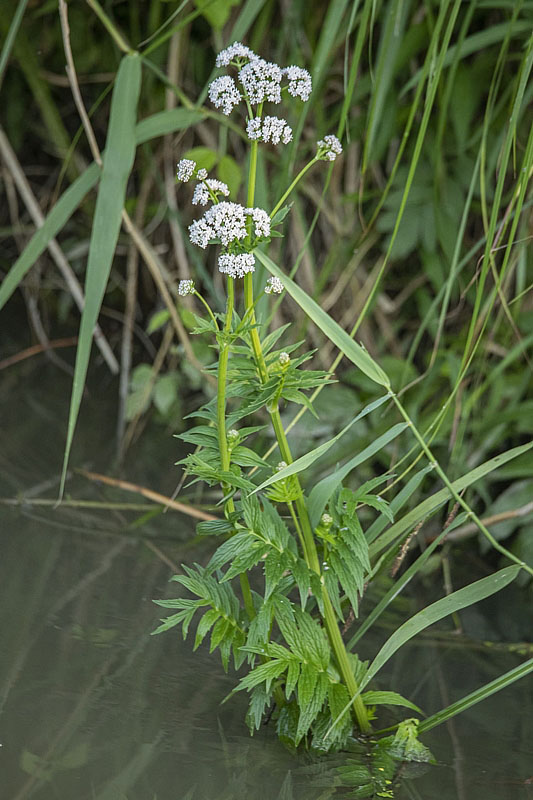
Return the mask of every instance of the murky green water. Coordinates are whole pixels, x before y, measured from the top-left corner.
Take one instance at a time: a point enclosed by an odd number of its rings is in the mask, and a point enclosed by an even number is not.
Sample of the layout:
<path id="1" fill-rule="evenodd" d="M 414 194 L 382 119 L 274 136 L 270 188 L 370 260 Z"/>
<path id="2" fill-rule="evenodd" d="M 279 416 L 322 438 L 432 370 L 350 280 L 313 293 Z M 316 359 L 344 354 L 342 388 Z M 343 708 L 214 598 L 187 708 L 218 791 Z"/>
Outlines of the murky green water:
<path id="1" fill-rule="evenodd" d="M 325 771 L 341 760 L 326 759 L 318 768 L 304 757 L 296 759 L 280 747 L 268 725 L 251 740 L 242 721 L 246 699 L 241 696 L 221 707 L 220 702 L 234 685 L 234 676 L 222 674 L 217 658 L 202 650 L 195 654 L 177 635 L 150 636 L 159 615 L 151 600 L 173 591 L 167 582 L 173 571 L 170 565 L 191 557 L 184 549 L 193 528 L 179 515 L 154 518 L 140 529 L 126 529 L 133 517 L 89 509 L 50 509 L 27 504 L 16 508 L 0 506 L 0 800 L 186 800 L 284 800 L 348 796 L 347 790 L 332 794 L 336 774 Z M 430 800 L 521 800 L 533 796 L 533 698 L 531 681 L 526 679 L 424 737 L 440 765 L 399 781 L 394 797 Z M 58 380 L 56 370 L 39 367 L 7 374 L 0 388 L 2 449 L 0 457 L 0 496 L 54 497 L 65 427 L 68 380 Z M 392 663 L 389 682 L 431 713 L 519 663 L 521 656 L 502 650 L 430 642 L 402 650 Z M 111 472 L 113 420 L 106 412 L 106 385 L 86 401 L 72 463 Z M 469 635 L 478 639 L 531 639 L 531 609 L 515 612 L 518 587 L 462 619 Z M 170 494 L 174 484 L 175 440 L 159 428 L 132 455 L 127 477 Z M 76 476 L 68 488 L 76 498 L 104 499 L 106 491 Z"/>

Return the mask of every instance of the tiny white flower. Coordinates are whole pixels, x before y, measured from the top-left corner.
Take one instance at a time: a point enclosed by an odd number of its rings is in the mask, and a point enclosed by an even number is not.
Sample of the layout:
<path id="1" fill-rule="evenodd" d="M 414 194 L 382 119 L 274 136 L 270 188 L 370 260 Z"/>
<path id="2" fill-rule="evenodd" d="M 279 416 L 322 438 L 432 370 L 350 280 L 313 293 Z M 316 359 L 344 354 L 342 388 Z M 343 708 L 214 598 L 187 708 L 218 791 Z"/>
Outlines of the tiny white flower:
<path id="1" fill-rule="evenodd" d="M 280 279 L 276 277 L 270 277 L 268 280 L 264 290 L 267 295 L 272 293 L 279 294 L 283 291 L 283 285 Z"/>
<path id="2" fill-rule="evenodd" d="M 324 513 L 321 517 L 321 524 L 325 526 L 330 526 L 333 522 L 333 518 L 328 513 Z"/>
<path id="3" fill-rule="evenodd" d="M 341 143 L 337 137 L 333 135 L 326 135 L 323 140 L 317 141 L 318 151 L 317 155 L 320 159 L 334 161 L 338 155 L 342 154 L 342 147 Z"/>
<path id="4" fill-rule="evenodd" d="M 177 179 L 184 182 L 188 182 L 193 175 L 196 167 L 196 162 L 192 160 L 188 159 L 183 159 L 178 162 L 177 167 Z"/>
<path id="5" fill-rule="evenodd" d="M 202 168 L 197 171 L 197 175 L 196 176 L 199 181 L 203 181 L 207 179 L 208 175 L 208 171 L 204 168 Z"/>
<path id="6" fill-rule="evenodd" d="M 257 117 L 248 121 L 246 130 L 248 138 L 251 140 L 260 139 L 261 137 L 261 117 Z"/>
<path id="7" fill-rule="evenodd" d="M 281 461 L 277 464 L 276 471 L 280 471 L 285 468 L 287 467 L 287 462 L 283 461 Z"/>
<path id="8" fill-rule="evenodd" d="M 312 79 L 310 73 L 305 69 L 295 66 L 289 66 L 282 71 L 289 81 L 288 88 L 288 93 L 295 97 L 299 97 L 304 101 L 308 100 L 312 90 Z"/>
<path id="9" fill-rule="evenodd" d="M 286 352 L 281 352 L 279 356 L 279 361 L 281 365 L 287 365 L 290 361 L 290 357 L 288 353 Z"/>
<path id="10" fill-rule="evenodd" d="M 216 67 L 228 66 L 231 62 L 243 59 L 251 59 L 256 57 L 256 55 L 251 49 L 239 42 L 234 42 L 233 44 L 223 50 L 217 55 L 216 62 Z"/>
<path id="11" fill-rule="evenodd" d="M 208 91 L 210 100 L 216 108 L 220 108 L 225 115 L 229 115 L 235 106 L 238 105 L 242 98 L 235 82 L 230 76 L 222 76 L 212 81 Z"/>
<path id="12" fill-rule="evenodd" d="M 198 184 L 193 192 L 192 205 L 198 205 L 206 206 L 212 199 L 210 192 L 216 196 L 221 194 L 227 197 L 229 194 L 229 187 L 224 183 L 215 179 L 208 179 L 203 182 Z"/>
<path id="13" fill-rule="evenodd" d="M 194 281 L 187 279 L 179 281 L 178 288 L 178 294 L 181 296 L 186 296 L 194 292 Z"/>
<path id="14" fill-rule="evenodd" d="M 268 62 L 260 58 L 254 58 L 241 69 L 239 73 L 239 79 L 244 88 L 249 100 L 253 104 L 258 104 L 267 101 L 275 103 L 281 102 L 281 89 L 282 71 L 280 67 L 274 63 Z"/>
<path id="15" fill-rule="evenodd" d="M 235 442 L 239 437 L 239 431 L 233 428 L 228 431 L 227 436 L 228 441 L 233 442 Z"/>
<path id="16" fill-rule="evenodd" d="M 252 253 L 232 254 L 226 253 L 220 255 L 218 259 L 219 271 L 233 278 L 241 278 L 246 274 L 255 270 L 255 259 Z"/>
<path id="17" fill-rule="evenodd" d="M 246 208 L 246 214 L 252 217 L 254 225 L 254 235 L 257 237 L 267 237 L 270 235 L 271 225 L 271 221 L 267 212 L 262 209 L 255 207 L 255 208 Z"/>

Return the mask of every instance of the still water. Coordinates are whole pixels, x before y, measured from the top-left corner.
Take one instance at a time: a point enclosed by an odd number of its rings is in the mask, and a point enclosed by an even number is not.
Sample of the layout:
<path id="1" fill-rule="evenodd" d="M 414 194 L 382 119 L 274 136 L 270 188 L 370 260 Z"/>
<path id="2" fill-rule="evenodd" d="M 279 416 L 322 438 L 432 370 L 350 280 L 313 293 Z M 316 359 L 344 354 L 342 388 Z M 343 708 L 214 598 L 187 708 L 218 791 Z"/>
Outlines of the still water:
<path id="1" fill-rule="evenodd" d="M 243 724 L 245 696 L 220 704 L 234 685 L 234 675 L 224 675 L 217 659 L 204 649 L 196 653 L 174 633 L 151 637 L 160 612 L 151 599 L 171 595 L 177 587 L 167 582 L 181 561 L 205 558 L 205 552 L 189 549 L 194 526 L 180 514 L 156 516 L 137 528 L 130 523 L 141 515 L 84 508 L 51 509 L 28 501 L 17 507 L 0 505 L 0 800 L 313 800 L 353 796 L 339 785 L 343 755 L 318 762 L 286 752 L 267 725 L 252 739 Z M 525 800 L 533 797 L 533 695 L 531 681 L 527 678 L 423 737 L 439 762 L 437 767 L 407 771 L 393 790 L 396 800 Z M 516 586 L 462 618 L 469 644 L 427 638 L 422 644 L 401 650 L 393 661 L 386 681 L 430 714 L 519 663 L 524 658 L 504 646 L 486 648 L 481 641 L 531 640 L 531 609 L 516 614 L 514 601 L 525 600 Z M 40 365 L 1 383 L 0 497 L 38 499 L 55 497 L 65 426 L 68 379 L 58 381 L 56 369 Z M 85 399 L 72 464 L 113 474 L 112 396 L 104 386 L 98 396 Z M 175 482 L 176 443 L 162 427 L 155 427 L 131 450 L 126 478 L 170 494 Z M 104 489 L 74 474 L 67 488 L 72 497 L 96 500 L 139 500 Z M 362 655 L 370 658 L 388 633 L 385 629 Z M 28 378 L 39 391 L 20 391 Z"/>

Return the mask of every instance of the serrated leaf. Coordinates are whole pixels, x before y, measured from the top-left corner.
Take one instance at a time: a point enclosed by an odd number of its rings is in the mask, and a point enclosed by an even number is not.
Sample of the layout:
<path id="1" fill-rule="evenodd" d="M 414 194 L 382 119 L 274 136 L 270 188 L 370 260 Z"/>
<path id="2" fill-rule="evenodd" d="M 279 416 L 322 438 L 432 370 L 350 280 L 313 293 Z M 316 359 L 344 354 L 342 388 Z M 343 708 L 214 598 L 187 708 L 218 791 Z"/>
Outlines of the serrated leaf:
<path id="1" fill-rule="evenodd" d="M 288 701 L 292 693 L 295 689 L 300 675 L 300 664 L 297 660 L 293 659 L 288 661 L 287 674 L 285 684 L 285 694 Z"/>
<path id="2" fill-rule="evenodd" d="M 214 624 L 218 619 L 220 615 L 219 611 L 215 609 L 209 609 L 202 617 L 198 625 L 193 649 L 195 650 L 199 647 L 206 635 Z"/>
<path id="3" fill-rule="evenodd" d="M 311 664 L 305 663 L 301 665 L 300 676 L 298 682 L 298 701 L 301 709 L 309 704 L 313 697 L 319 674 L 316 668 Z"/>
<path id="4" fill-rule="evenodd" d="M 287 662 L 279 659 L 274 659 L 264 664 L 261 664 L 241 679 L 241 680 L 235 691 L 239 691 L 245 689 L 252 689 L 253 687 L 265 682 L 267 692 L 269 691 L 273 680 L 279 677 L 287 669 Z"/>
<path id="5" fill-rule="evenodd" d="M 300 702 L 300 715 L 298 720 L 298 724 L 296 736 L 296 744 L 298 744 L 306 733 L 322 708 L 327 692 L 329 681 L 325 673 L 319 673 L 312 698 L 308 704 L 303 706 Z"/>

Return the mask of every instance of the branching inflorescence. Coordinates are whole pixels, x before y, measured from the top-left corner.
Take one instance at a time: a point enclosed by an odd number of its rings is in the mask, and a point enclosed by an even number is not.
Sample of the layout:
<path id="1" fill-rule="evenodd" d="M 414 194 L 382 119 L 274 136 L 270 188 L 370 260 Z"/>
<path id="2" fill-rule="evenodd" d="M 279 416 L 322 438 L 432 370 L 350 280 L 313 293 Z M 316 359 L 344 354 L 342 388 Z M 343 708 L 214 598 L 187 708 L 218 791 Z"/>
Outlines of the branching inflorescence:
<path id="1" fill-rule="evenodd" d="M 304 738 L 320 750 L 343 746 L 356 725 L 361 733 L 369 733 L 371 714 L 360 688 L 367 667 L 346 649 L 340 629 L 350 608 L 357 614 L 358 602 L 371 569 L 367 544 L 356 511 L 362 503 L 389 515 L 387 503 L 372 493 L 373 483 L 358 493 L 337 486 L 313 523 L 299 478 L 280 415 L 280 403 L 291 402 L 311 407 L 305 392 L 330 381 L 323 371 L 300 369 L 312 354 L 295 356 L 296 344 L 274 349 L 283 329 L 268 333 L 257 319 L 252 276 L 256 266 L 255 249 L 268 243 L 289 210 L 284 203 L 311 166 L 319 161 L 332 162 L 343 152 L 340 141 L 332 133 L 317 142 L 316 152 L 280 197 L 270 213 L 254 204 L 258 146 L 281 146 L 293 141 L 293 130 L 284 118 L 264 113 L 267 104 L 307 101 L 312 93 L 312 76 L 298 65 L 284 68 L 258 57 L 246 46 L 237 42 L 219 53 L 215 65 L 237 72 L 214 78 L 208 93 L 213 106 L 227 116 L 242 105 L 246 112 L 244 126 L 250 149 L 246 205 L 230 200 L 230 189 L 189 158 L 179 161 L 176 177 L 184 183 L 195 180 L 192 205 L 209 206 L 189 227 L 190 243 L 204 249 L 218 247 L 217 269 L 228 277 L 226 314 L 215 314 L 189 279 L 179 282 L 179 295 L 195 295 L 208 311 L 209 320 L 198 318 L 197 332 L 213 334 L 218 347 L 217 396 L 197 413 L 201 423 L 181 437 L 199 448 L 184 459 L 187 473 L 223 490 L 224 520 L 202 524 L 202 533 L 227 534 L 206 567 L 185 568 L 185 574 L 176 578 L 195 598 L 159 602 L 178 611 L 162 623 L 158 631 L 182 624 L 185 636 L 193 617 L 201 608 L 204 612 L 196 631 L 197 646 L 211 629 L 211 650 L 219 648 L 225 669 L 232 653 L 236 669 L 246 661 L 250 669 L 236 689 L 250 692 L 249 728 L 256 729 L 269 706 L 274 704 L 278 727 L 285 739 L 297 746 Z M 261 426 L 239 424 L 256 412 L 269 417 L 280 453 L 272 465 L 245 443 Z M 265 295 L 281 295 L 284 290 L 283 274 L 272 274 L 264 286 Z M 235 314 L 235 279 L 243 279 L 244 314 Z M 263 566 L 263 592 L 253 591 L 248 576 L 259 566 Z M 245 469 L 269 476 L 262 494 Z M 238 578 L 242 605 L 232 582 Z M 233 408 L 227 413 L 228 398 Z"/>

